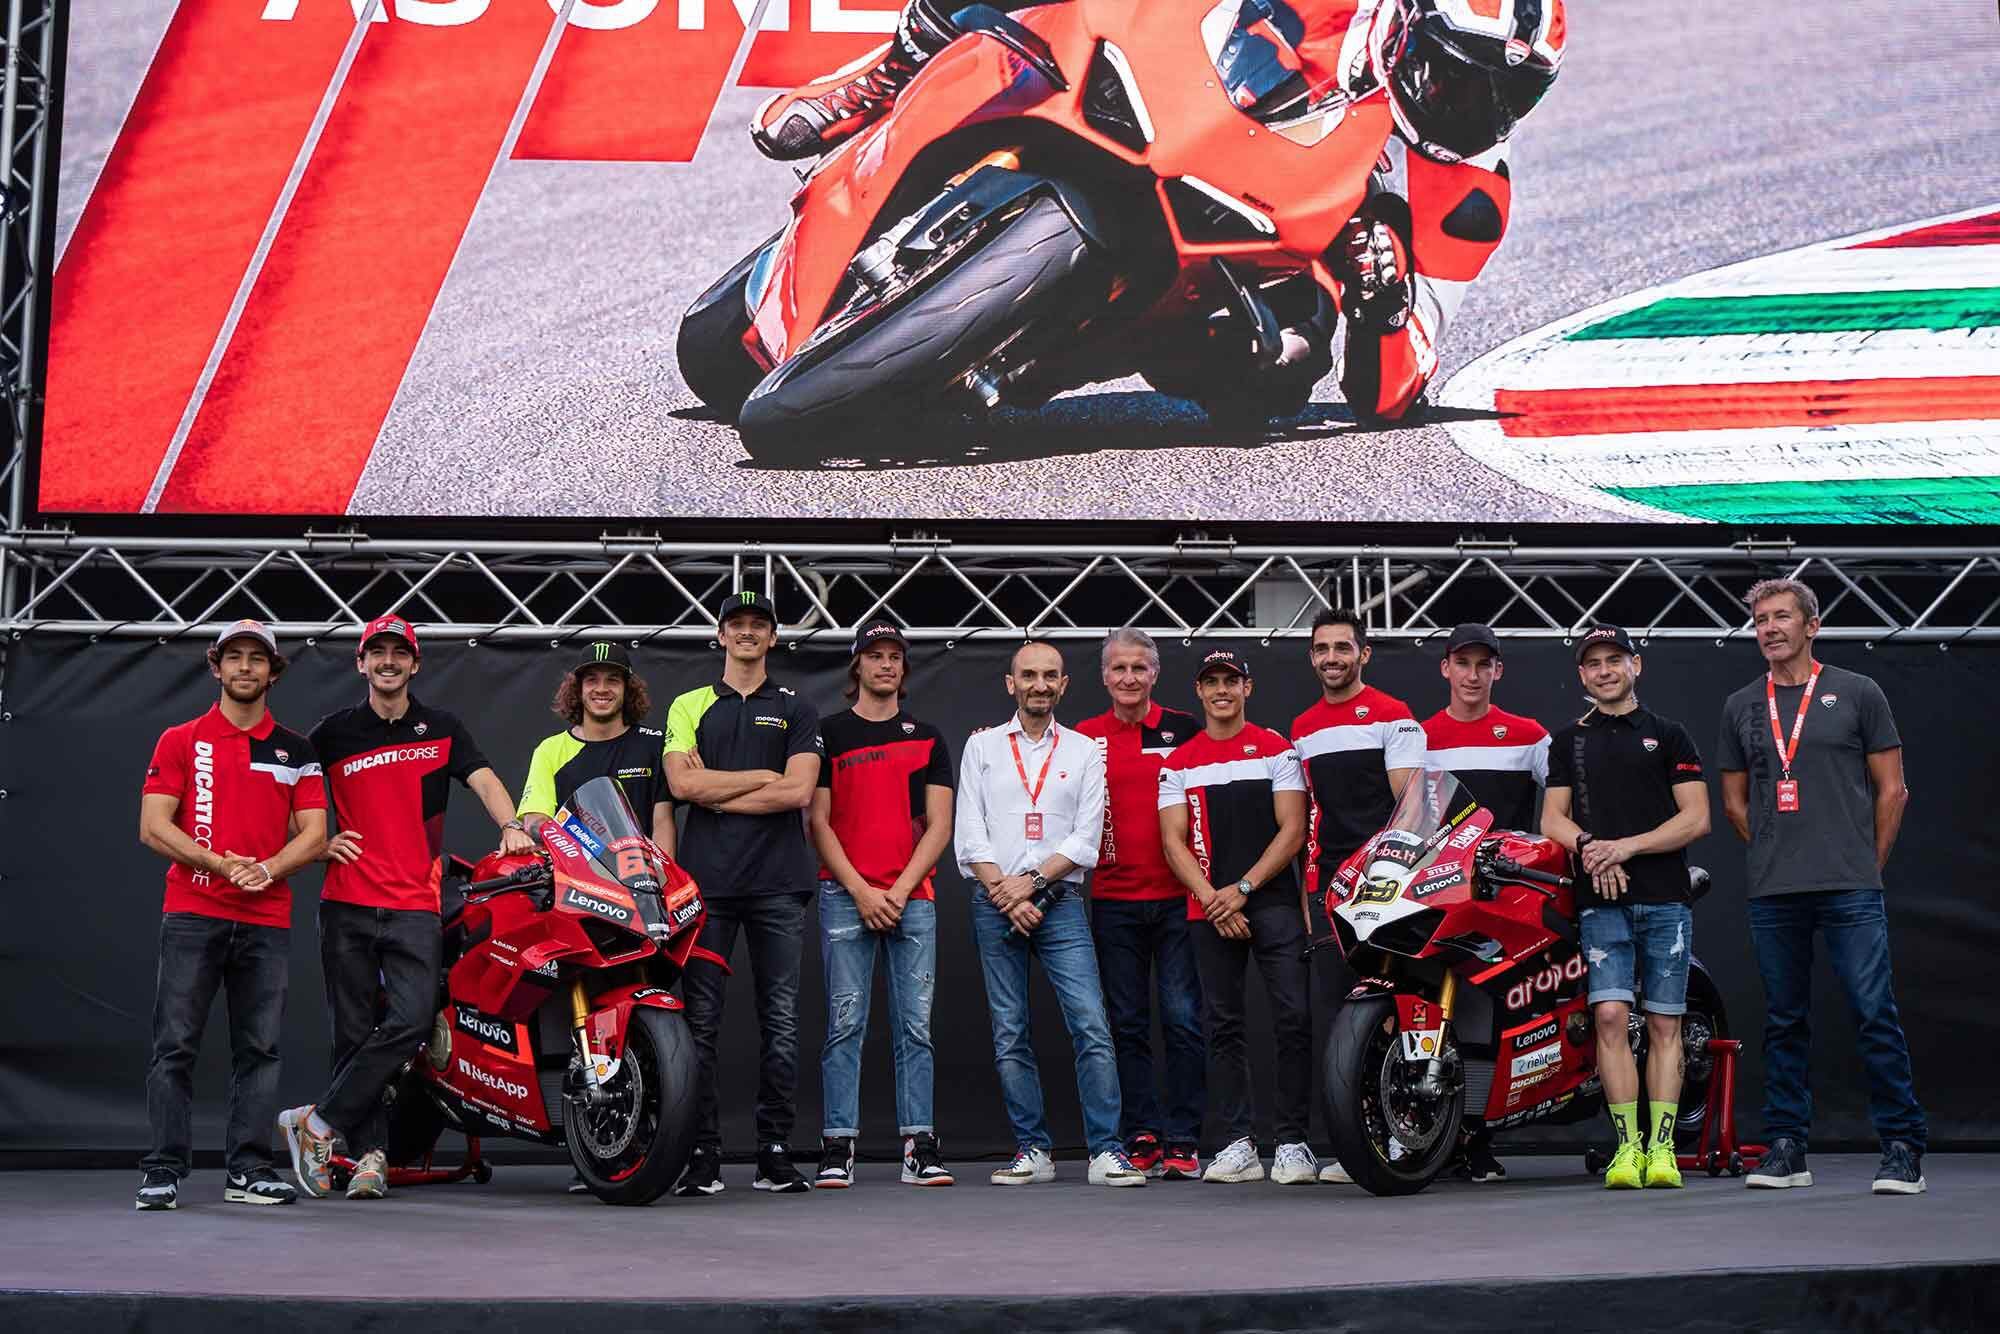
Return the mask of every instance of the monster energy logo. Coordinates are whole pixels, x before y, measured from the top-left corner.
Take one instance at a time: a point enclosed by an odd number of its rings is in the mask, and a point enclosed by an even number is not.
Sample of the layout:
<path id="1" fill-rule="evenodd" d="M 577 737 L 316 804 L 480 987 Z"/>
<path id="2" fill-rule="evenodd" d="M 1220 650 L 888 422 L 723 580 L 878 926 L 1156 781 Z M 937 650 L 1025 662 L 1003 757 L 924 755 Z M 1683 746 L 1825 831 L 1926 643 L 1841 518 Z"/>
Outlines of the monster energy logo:
<path id="1" fill-rule="evenodd" d="M 754 591 L 743 591 L 739 595 L 741 605 L 751 605 L 756 601 L 757 595 Z"/>
<path id="2" fill-rule="evenodd" d="M 601 662 L 608 660 L 611 654 L 613 646 L 608 642 L 599 641 L 593 643 L 590 647 L 590 653 L 593 660 Z"/>

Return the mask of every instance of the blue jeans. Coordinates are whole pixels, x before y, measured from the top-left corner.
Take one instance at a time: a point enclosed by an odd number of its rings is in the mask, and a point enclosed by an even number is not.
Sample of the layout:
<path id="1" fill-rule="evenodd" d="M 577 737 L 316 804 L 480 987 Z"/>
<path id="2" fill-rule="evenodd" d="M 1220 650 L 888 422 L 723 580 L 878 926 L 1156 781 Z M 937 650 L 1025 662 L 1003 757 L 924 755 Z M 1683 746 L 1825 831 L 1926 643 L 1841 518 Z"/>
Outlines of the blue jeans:
<path id="1" fill-rule="evenodd" d="M 1018 1148 L 1053 1150 L 1030 1033 L 1029 956 L 1039 957 L 1056 993 L 1073 1047 L 1086 1142 L 1092 1155 L 1119 1148 L 1120 1102 L 1117 1069 L 1088 922 L 1081 896 L 1073 891 L 1050 909 L 1041 925 L 1026 939 L 1013 932 L 1012 925 L 980 891 L 972 899 L 972 919 L 989 1004 L 996 1064 L 1007 1112 Z"/>
<path id="2" fill-rule="evenodd" d="M 836 882 L 822 881 L 819 902 L 820 937 L 829 1024 L 821 1058 L 825 1138 L 859 1136 L 859 1089 L 862 1058 L 877 959 L 886 956 L 899 1135 L 934 1132 L 932 1103 L 934 1063 L 931 1024 L 936 948 L 936 903 L 915 898 L 906 903 L 897 927 L 885 933 L 867 929 L 851 896 Z"/>
<path id="3" fill-rule="evenodd" d="M 279 1040 L 288 985 L 289 929 L 177 912 L 164 914 L 161 924 L 151 1052 L 145 1083 L 153 1144 L 141 1162 L 144 1170 L 169 1170 L 184 1178 L 192 1169 L 191 1117 L 193 1071 L 203 1033 L 218 990 L 226 993 L 232 1071 L 227 1104 L 226 1168 L 238 1174 L 272 1166 L 271 1131 L 278 1109 L 280 1070 Z"/>
<path id="4" fill-rule="evenodd" d="M 1161 1135 L 1166 1143 L 1192 1145 L 1199 1139 L 1205 1108 L 1205 1051 L 1201 1014 L 1202 992 L 1184 897 L 1161 901 L 1094 900 L 1090 914 L 1105 1005 L 1114 1041 L 1123 1109 L 1121 1131 L 1127 1142 L 1141 1130 Z M 1164 1115 L 1155 1082 L 1152 1033 L 1155 975 L 1165 1056 L 1166 1094 Z"/>
<path id="5" fill-rule="evenodd" d="M 1579 914 L 1579 940 L 1588 962 L 1588 1002 L 1592 1005 L 1613 1000 L 1633 1004 L 1635 981 L 1643 979 L 1644 1012 L 1673 1017 L 1685 1014 L 1689 963 L 1693 952 L 1692 909 L 1687 903 L 1610 903 L 1584 907 Z"/>
<path id="6" fill-rule="evenodd" d="M 1830 962 L 1844 989 L 1869 1080 L 1871 1120 L 1879 1139 L 1909 1141 L 1921 1150 L 1927 1142 L 1927 1121 L 1914 1093 L 1910 1057 L 1894 996 L 1883 893 L 1879 889 L 1791 894 L 1749 900 L 1748 908 L 1754 946 L 1766 999 L 1764 1124 L 1768 1137 L 1788 1136 L 1805 1146 L 1813 1113 L 1809 1085 L 1811 986 L 1814 931 L 1823 933 Z"/>

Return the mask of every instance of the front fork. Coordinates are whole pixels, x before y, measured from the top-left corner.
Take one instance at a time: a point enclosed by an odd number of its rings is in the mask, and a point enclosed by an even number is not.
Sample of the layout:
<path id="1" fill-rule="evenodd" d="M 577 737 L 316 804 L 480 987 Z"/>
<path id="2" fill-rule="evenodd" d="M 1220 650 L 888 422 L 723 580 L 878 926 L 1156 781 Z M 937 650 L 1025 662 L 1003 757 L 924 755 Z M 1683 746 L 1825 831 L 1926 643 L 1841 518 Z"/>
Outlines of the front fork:
<path id="1" fill-rule="evenodd" d="M 617 1075 L 621 1062 L 607 1052 L 593 1049 L 590 1027 L 590 999 L 582 977 L 572 978 L 570 989 L 573 1039 L 587 1089 L 593 1092 L 601 1090 Z"/>
<path id="2" fill-rule="evenodd" d="M 1437 1003 L 1439 1018 L 1434 1049 L 1430 1054 L 1424 1073 L 1416 1085 L 1417 1091 L 1426 1097 L 1440 1097 L 1447 1091 L 1444 1084 L 1446 1065 L 1444 1057 L 1455 1003 L 1458 975 L 1448 967 L 1444 974 Z"/>

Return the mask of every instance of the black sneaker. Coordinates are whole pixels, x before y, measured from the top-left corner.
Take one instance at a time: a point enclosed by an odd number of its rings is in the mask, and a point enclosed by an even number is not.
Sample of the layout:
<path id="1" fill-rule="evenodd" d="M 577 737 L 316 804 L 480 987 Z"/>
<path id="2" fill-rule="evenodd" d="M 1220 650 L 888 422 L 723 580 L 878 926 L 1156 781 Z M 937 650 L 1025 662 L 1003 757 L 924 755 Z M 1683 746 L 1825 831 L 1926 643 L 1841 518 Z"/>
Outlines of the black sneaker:
<path id="1" fill-rule="evenodd" d="M 956 1180 L 941 1160 L 937 1138 L 932 1132 L 920 1132 L 904 1139 L 901 1178 L 902 1183 L 923 1186 L 952 1186 Z"/>
<path id="2" fill-rule="evenodd" d="M 683 1176 L 673 1192 L 678 1197 L 709 1196 L 721 1193 L 725 1188 L 720 1176 L 720 1158 L 718 1150 L 697 1148 L 691 1155 Z"/>
<path id="3" fill-rule="evenodd" d="M 572 1177 L 566 1187 L 566 1193 L 572 1195 L 586 1195 L 591 1193 L 590 1188 L 580 1172 L 573 1172 Z"/>
<path id="4" fill-rule="evenodd" d="M 1809 1187 L 1814 1183 L 1808 1167 L 1804 1147 L 1789 1137 L 1780 1136 L 1774 1139 L 1756 1168 L 1746 1178 L 1746 1185 L 1751 1188 L 1780 1189 L 1795 1187 Z"/>
<path id="5" fill-rule="evenodd" d="M 1928 1188 L 1921 1170 L 1923 1151 L 1916 1144 L 1906 1141 L 1886 1141 L 1884 1146 L 1880 1164 L 1872 1185 L 1872 1194 L 1895 1194 L 1906 1195 L 1922 1193 Z"/>
<path id="6" fill-rule="evenodd" d="M 822 1154 L 814 1185 L 822 1189 L 845 1189 L 854 1184 L 855 1142 L 852 1137 L 833 1137 L 823 1139 Z M 761 1178 L 758 1186 L 763 1188 Z"/>
<path id="7" fill-rule="evenodd" d="M 290 1205 L 298 1197 L 295 1188 L 278 1177 L 275 1171 L 267 1167 L 254 1169 L 246 1174 L 227 1174 L 224 1196 L 225 1202 L 259 1205 Z"/>
<path id="8" fill-rule="evenodd" d="M 760 1150 L 757 1161 L 757 1174 L 752 1186 L 757 1190 L 776 1193 L 807 1193 L 813 1188 L 792 1164 L 787 1146 L 773 1143 Z"/>
<path id="9" fill-rule="evenodd" d="M 173 1171 L 165 1169 L 154 1169 L 146 1172 L 136 1196 L 134 1206 L 137 1211 L 159 1211 L 177 1209 L 178 1177 Z"/>
<path id="10" fill-rule="evenodd" d="M 1506 1170 L 1493 1153 L 1490 1135 L 1476 1134 L 1468 1138 L 1455 1165 L 1456 1173 L 1463 1179 L 1476 1183 L 1495 1183 L 1507 1180 Z"/>

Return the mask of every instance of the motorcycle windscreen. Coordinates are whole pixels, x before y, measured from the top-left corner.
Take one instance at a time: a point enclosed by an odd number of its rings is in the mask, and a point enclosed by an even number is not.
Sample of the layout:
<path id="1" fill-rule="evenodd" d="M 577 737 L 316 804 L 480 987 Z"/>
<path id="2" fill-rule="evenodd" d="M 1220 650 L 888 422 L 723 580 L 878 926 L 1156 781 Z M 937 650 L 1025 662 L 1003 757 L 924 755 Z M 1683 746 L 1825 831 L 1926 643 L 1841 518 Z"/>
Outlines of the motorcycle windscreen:
<path id="1" fill-rule="evenodd" d="M 1376 837 L 1365 872 L 1366 880 L 1404 882 L 1433 863 L 1445 842 L 1444 834 L 1466 821 L 1479 807 L 1478 802 L 1450 771 L 1426 768 L 1413 774 L 1383 830 Z"/>
<path id="2" fill-rule="evenodd" d="M 623 886 L 632 896 L 648 933 L 659 938 L 669 933 L 660 897 L 666 876 L 664 859 L 641 825 L 620 784 L 609 775 L 597 777 L 580 786 L 555 818 L 578 842 L 599 873 Z"/>
<path id="3" fill-rule="evenodd" d="M 1300 50 L 1305 37 L 1305 23 L 1286 0 L 1222 0 L 1202 19 L 1202 34 L 1222 88 L 1234 106 L 1261 123 L 1275 127 L 1295 122 L 1318 112 L 1328 102 L 1343 97 L 1335 81 Z"/>

